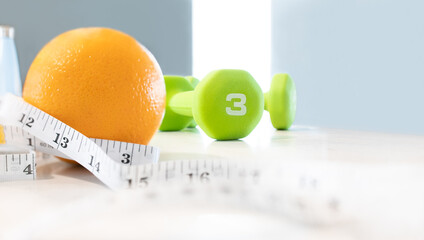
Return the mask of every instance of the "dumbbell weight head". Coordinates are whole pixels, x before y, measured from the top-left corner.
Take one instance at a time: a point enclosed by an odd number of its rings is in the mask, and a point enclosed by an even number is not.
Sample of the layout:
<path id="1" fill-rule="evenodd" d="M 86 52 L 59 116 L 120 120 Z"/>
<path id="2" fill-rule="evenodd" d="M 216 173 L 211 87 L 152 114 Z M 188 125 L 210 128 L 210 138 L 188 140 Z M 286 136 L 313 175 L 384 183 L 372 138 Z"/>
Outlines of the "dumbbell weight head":
<path id="1" fill-rule="evenodd" d="M 288 74 L 281 73 L 274 75 L 271 84 L 270 91 L 264 94 L 265 100 L 265 110 L 269 111 L 270 116 L 272 124 L 275 128 L 281 130 L 285 130 L 289 128 L 292 124 L 294 120 L 296 112 L 296 88 L 294 83 Z"/>
<path id="2" fill-rule="evenodd" d="M 253 130 L 260 120 L 264 109 L 264 98 L 260 87 L 252 76 L 248 72 L 241 70 L 224 69 L 214 71 L 210 73 L 199 83 L 194 92 L 193 103 L 193 108 L 192 110 L 194 119 L 201 129 L 210 137 L 219 140 L 231 140 L 245 137 Z"/>
<path id="3" fill-rule="evenodd" d="M 170 101 L 174 95 L 182 92 L 193 91 L 194 89 L 190 82 L 187 78 L 179 76 L 164 76 L 165 83 L 166 89 L 166 107 L 165 114 L 162 121 L 161 125 L 159 129 L 161 131 L 177 131 L 183 129 L 189 125 L 193 119 L 192 117 L 178 114 L 171 109 L 170 105 Z"/>
<path id="4" fill-rule="evenodd" d="M 195 88 L 198 84 L 200 82 L 197 78 L 190 76 L 186 76 L 185 78 L 189 81 L 192 87 Z M 186 127 L 189 128 L 195 128 L 197 125 L 194 119 L 189 123 L 190 124 Z"/>

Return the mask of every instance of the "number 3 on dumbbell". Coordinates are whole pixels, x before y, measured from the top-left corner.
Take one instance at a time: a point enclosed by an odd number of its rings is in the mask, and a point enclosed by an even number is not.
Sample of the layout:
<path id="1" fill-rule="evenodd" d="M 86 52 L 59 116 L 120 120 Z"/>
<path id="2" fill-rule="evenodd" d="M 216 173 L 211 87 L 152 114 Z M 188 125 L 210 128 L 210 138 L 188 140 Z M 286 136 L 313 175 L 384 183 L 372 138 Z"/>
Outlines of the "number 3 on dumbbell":
<path id="1" fill-rule="evenodd" d="M 226 107 L 226 112 L 228 115 L 237 116 L 243 116 L 245 115 L 247 110 L 245 105 L 246 101 L 246 97 L 244 94 L 240 93 L 231 93 L 226 96 L 226 101 L 231 102 L 233 102 L 233 107 Z M 240 101 L 231 101 L 234 99 L 238 99 Z M 240 109 L 235 110 L 232 108 L 238 108 Z"/>

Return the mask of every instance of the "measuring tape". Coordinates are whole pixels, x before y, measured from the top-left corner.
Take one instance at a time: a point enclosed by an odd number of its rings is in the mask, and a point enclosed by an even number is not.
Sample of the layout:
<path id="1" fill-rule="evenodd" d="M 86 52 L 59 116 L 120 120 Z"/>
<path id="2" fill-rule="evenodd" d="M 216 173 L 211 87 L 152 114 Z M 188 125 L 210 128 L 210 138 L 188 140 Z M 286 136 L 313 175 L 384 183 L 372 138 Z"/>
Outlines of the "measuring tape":
<path id="1" fill-rule="evenodd" d="M 72 159 L 79 163 L 91 172 L 101 181 L 109 187 L 113 189 L 121 189 L 131 187 L 138 177 L 142 164 L 151 163 L 157 163 L 159 156 L 159 150 L 155 147 L 123 142 L 100 139 L 90 139 L 59 120 L 35 107 L 25 102 L 23 99 L 7 93 L 3 98 L 0 108 L 0 143 L 15 147 L 19 147 L 30 151 L 29 153 L 13 154 L 4 154 L 1 156 L 5 161 L 4 168 L 0 168 L 1 180 L 5 180 L 35 178 L 35 151 L 43 152 L 57 156 Z"/>
<path id="2" fill-rule="evenodd" d="M 0 154 L 0 181 L 28 180 L 34 180 L 36 175 L 35 160 L 35 152 L 29 152 L 27 153 L 5 154 Z"/>

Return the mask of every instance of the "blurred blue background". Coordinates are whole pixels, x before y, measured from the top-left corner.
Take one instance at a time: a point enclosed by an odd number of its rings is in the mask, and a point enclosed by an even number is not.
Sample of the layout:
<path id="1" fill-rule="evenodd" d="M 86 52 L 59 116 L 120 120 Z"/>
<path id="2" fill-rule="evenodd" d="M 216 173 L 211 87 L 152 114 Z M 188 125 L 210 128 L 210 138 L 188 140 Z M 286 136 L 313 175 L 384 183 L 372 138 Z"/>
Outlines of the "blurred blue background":
<path id="1" fill-rule="evenodd" d="M 123 1 L 91 0 L 74 0 L 70 1 L 62 0 L 0 0 L 0 24 L 15 26 L 15 41 L 18 53 L 22 81 L 24 81 L 27 70 L 38 52 L 48 41 L 65 31 L 81 27 L 101 26 L 117 29 L 133 36 L 151 51 L 161 65 L 164 74 L 190 74 L 192 66 L 191 5 L 191 0 L 127 0 Z"/>
<path id="2" fill-rule="evenodd" d="M 365 0 L 342 1 L 334 0 L 227 0 L 159 0 L 125 1 L 77 0 L 73 1 L 55 0 L 16 0 L 12 1 L 0 0 L 0 24 L 10 24 L 16 28 L 16 40 L 23 81 L 30 64 L 41 47 L 56 35 L 73 28 L 89 26 L 104 26 L 118 29 L 132 35 L 142 43 L 155 55 L 165 74 L 189 75 L 193 72 L 201 79 L 207 71 L 217 68 L 243 68 L 251 72 L 267 92 L 271 75 L 278 72 L 289 72 L 296 82 L 298 93 L 298 109 L 295 124 L 351 129 L 418 134 L 424 134 L 424 114 L 420 107 L 424 100 L 424 75 L 422 68 L 424 61 L 424 18 L 422 14 L 424 3 L 412 0 L 399 1 Z"/>
<path id="3" fill-rule="evenodd" d="M 296 123 L 330 127 L 419 134 L 424 134 L 424 114 L 422 108 L 424 101 L 424 45 L 424 18 L 423 13 L 424 5 L 422 1 L 406 0 L 402 1 L 390 0 L 354 0 L 350 1 L 328 0 L 273 0 L 272 5 L 272 72 L 290 72 L 296 82 L 298 90 L 298 111 Z"/>

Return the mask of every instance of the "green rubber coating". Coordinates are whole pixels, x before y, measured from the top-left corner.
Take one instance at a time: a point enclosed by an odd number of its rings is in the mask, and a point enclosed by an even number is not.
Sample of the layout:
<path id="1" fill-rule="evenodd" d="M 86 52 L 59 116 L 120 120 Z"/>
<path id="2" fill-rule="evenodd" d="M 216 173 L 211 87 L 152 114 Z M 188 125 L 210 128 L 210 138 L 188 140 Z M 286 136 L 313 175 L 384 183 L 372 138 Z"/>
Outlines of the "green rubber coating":
<path id="1" fill-rule="evenodd" d="M 274 75 L 271 84 L 270 91 L 264 94 L 265 100 L 265 110 L 269 111 L 272 124 L 275 128 L 281 130 L 285 130 L 289 129 L 293 122 L 295 118 L 296 110 L 296 88 L 294 83 L 288 74 L 281 74 L 283 73 Z"/>
<path id="2" fill-rule="evenodd" d="M 264 97 L 260 87 L 252 76 L 248 72 L 241 70 L 235 70 L 226 69 L 222 70 L 217 70 L 210 73 L 199 83 L 194 92 L 193 113 L 193 117 L 201 129 L 210 137 L 219 140 L 232 140 L 242 138 L 248 135 L 255 127 L 261 119 L 264 107 Z"/>
<path id="3" fill-rule="evenodd" d="M 170 104 L 172 99 L 174 102 L 174 104 L 179 104 L 175 101 L 179 99 L 184 100 L 188 100 L 177 96 L 180 94 L 195 90 L 191 84 L 190 84 L 189 80 L 184 77 L 178 76 L 164 76 L 165 83 L 166 87 L 166 107 L 165 114 L 159 129 L 161 131 L 176 131 L 181 130 L 188 126 L 192 120 L 192 117 L 179 114 L 172 109 Z M 193 99 L 190 99 L 190 106 Z M 174 96 L 177 98 L 173 100 Z M 191 107 L 190 110 L 191 113 Z"/>
<path id="4" fill-rule="evenodd" d="M 194 89 L 197 86 L 200 81 L 196 78 L 191 76 L 186 76 L 186 79 L 188 79 L 190 83 L 193 87 Z M 195 128 L 197 125 L 194 119 L 193 119 L 187 127 L 188 128 Z"/>
<path id="5" fill-rule="evenodd" d="M 168 105 L 170 109 L 177 114 L 192 118 L 193 117 L 192 108 L 193 100 L 193 96 L 194 92 L 192 91 L 185 91 L 187 92 L 183 92 L 176 94 L 169 100 Z"/>

